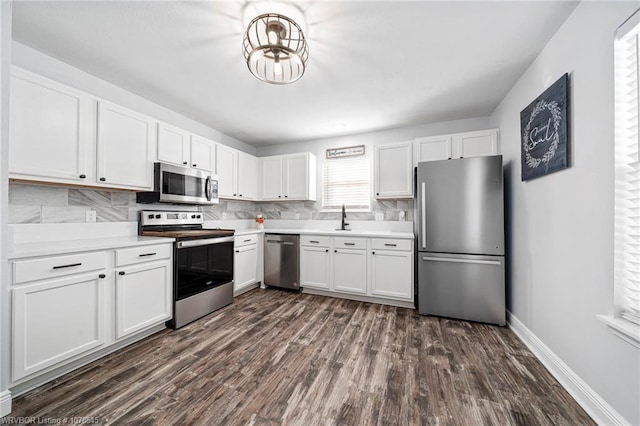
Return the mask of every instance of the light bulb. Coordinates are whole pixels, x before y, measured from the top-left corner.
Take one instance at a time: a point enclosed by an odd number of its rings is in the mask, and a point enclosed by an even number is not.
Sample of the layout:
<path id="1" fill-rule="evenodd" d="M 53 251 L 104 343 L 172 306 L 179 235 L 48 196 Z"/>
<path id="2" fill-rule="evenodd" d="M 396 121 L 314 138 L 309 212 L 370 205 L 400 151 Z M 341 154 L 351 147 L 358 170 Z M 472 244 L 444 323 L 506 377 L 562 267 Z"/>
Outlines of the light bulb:
<path id="1" fill-rule="evenodd" d="M 282 66 L 278 58 L 276 58 L 273 66 L 274 74 L 278 76 L 282 75 Z"/>
<path id="2" fill-rule="evenodd" d="M 267 32 L 268 40 L 270 44 L 274 45 L 278 43 L 278 35 L 276 31 L 271 30 Z"/>

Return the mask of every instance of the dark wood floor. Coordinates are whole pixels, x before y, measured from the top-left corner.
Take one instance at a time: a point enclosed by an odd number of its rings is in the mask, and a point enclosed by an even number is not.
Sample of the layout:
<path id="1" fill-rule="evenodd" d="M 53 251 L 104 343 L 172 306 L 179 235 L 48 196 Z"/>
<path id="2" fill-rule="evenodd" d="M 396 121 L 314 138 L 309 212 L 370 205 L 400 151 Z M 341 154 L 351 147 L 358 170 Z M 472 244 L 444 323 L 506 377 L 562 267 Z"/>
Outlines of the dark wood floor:
<path id="1" fill-rule="evenodd" d="M 274 290 L 255 290 L 236 298 L 235 303 L 178 331 L 166 330 L 15 399 L 11 416 L 36 416 L 42 418 L 98 417 L 101 423 L 130 424 L 273 424 L 306 425 L 324 424 L 361 425 L 462 424 L 523 425 L 594 424 L 586 414 L 508 328 L 421 316 L 408 309 Z"/>

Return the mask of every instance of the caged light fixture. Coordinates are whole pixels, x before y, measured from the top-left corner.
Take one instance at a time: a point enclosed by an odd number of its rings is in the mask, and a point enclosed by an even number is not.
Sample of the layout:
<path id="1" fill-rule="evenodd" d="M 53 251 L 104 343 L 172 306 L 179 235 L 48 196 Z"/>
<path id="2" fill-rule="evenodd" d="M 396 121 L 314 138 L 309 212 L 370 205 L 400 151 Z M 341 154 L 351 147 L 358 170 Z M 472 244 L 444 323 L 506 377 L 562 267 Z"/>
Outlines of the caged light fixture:
<path id="1" fill-rule="evenodd" d="M 273 13 L 266 13 L 258 16 L 250 22 L 244 35 L 243 46 L 243 53 L 249 69 L 254 76 L 263 81 L 274 84 L 288 84 L 297 81 L 304 73 L 308 60 L 308 47 L 302 30 L 296 22 L 284 15 Z"/>

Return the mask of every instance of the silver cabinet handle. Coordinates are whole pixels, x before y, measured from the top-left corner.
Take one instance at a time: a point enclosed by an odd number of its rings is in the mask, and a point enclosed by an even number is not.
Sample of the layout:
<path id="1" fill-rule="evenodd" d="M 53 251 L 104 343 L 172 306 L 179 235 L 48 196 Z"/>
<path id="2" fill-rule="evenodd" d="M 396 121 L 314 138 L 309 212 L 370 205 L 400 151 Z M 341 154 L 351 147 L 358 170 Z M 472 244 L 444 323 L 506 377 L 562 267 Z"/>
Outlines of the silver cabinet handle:
<path id="1" fill-rule="evenodd" d="M 422 237 L 422 248 L 426 248 L 426 183 L 421 181 L 421 223 L 422 233 L 421 231 Z"/>
<path id="2" fill-rule="evenodd" d="M 249 242 L 253 240 L 250 239 L 246 239 L 242 242 Z"/>
<path id="3" fill-rule="evenodd" d="M 355 243 L 351 243 L 345 242 L 344 245 L 349 246 L 355 246 Z"/>
<path id="4" fill-rule="evenodd" d="M 386 246 L 393 247 L 397 247 L 397 244 L 387 243 L 383 244 Z"/>
<path id="5" fill-rule="evenodd" d="M 316 243 L 316 244 L 320 242 L 315 240 L 311 240 L 308 242 L 312 243 Z"/>
<path id="6" fill-rule="evenodd" d="M 139 257 L 153 256 L 157 254 L 158 253 L 153 252 L 155 253 L 150 253 L 140 254 Z"/>
<path id="7" fill-rule="evenodd" d="M 425 257 L 423 257 L 422 260 L 425 261 L 450 262 L 448 263 L 464 263 L 477 264 L 496 265 L 500 265 L 501 263 L 500 261 L 488 260 L 465 259 L 453 258 L 426 257 Z"/>

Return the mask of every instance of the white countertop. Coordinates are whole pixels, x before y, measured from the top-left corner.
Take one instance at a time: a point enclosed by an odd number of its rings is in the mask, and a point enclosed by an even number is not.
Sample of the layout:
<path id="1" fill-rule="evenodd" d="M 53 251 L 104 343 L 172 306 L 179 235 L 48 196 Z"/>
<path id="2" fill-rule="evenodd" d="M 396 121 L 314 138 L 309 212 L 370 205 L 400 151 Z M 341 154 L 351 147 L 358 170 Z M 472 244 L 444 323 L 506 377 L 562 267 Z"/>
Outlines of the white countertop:
<path id="1" fill-rule="evenodd" d="M 8 258 L 11 260 L 30 257 L 64 254 L 69 253 L 82 252 L 139 246 L 161 243 L 170 243 L 174 241 L 174 238 L 132 236 L 119 236 L 121 237 L 107 238 L 79 239 L 74 240 L 52 241 L 36 243 L 23 243 L 10 245 Z"/>
<path id="2" fill-rule="evenodd" d="M 377 231 L 371 231 L 353 230 L 353 231 L 306 229 L 288 229 L 268 228 L 263 230 L 253 229 L 236 230 L 235 235 L 238 236 L 261 233 L 304 235 L 321 235 L 345 237 L 365 237 L 384 238 L 407 239 L 414 239 L 414 234 L 405 232 Z"/>

